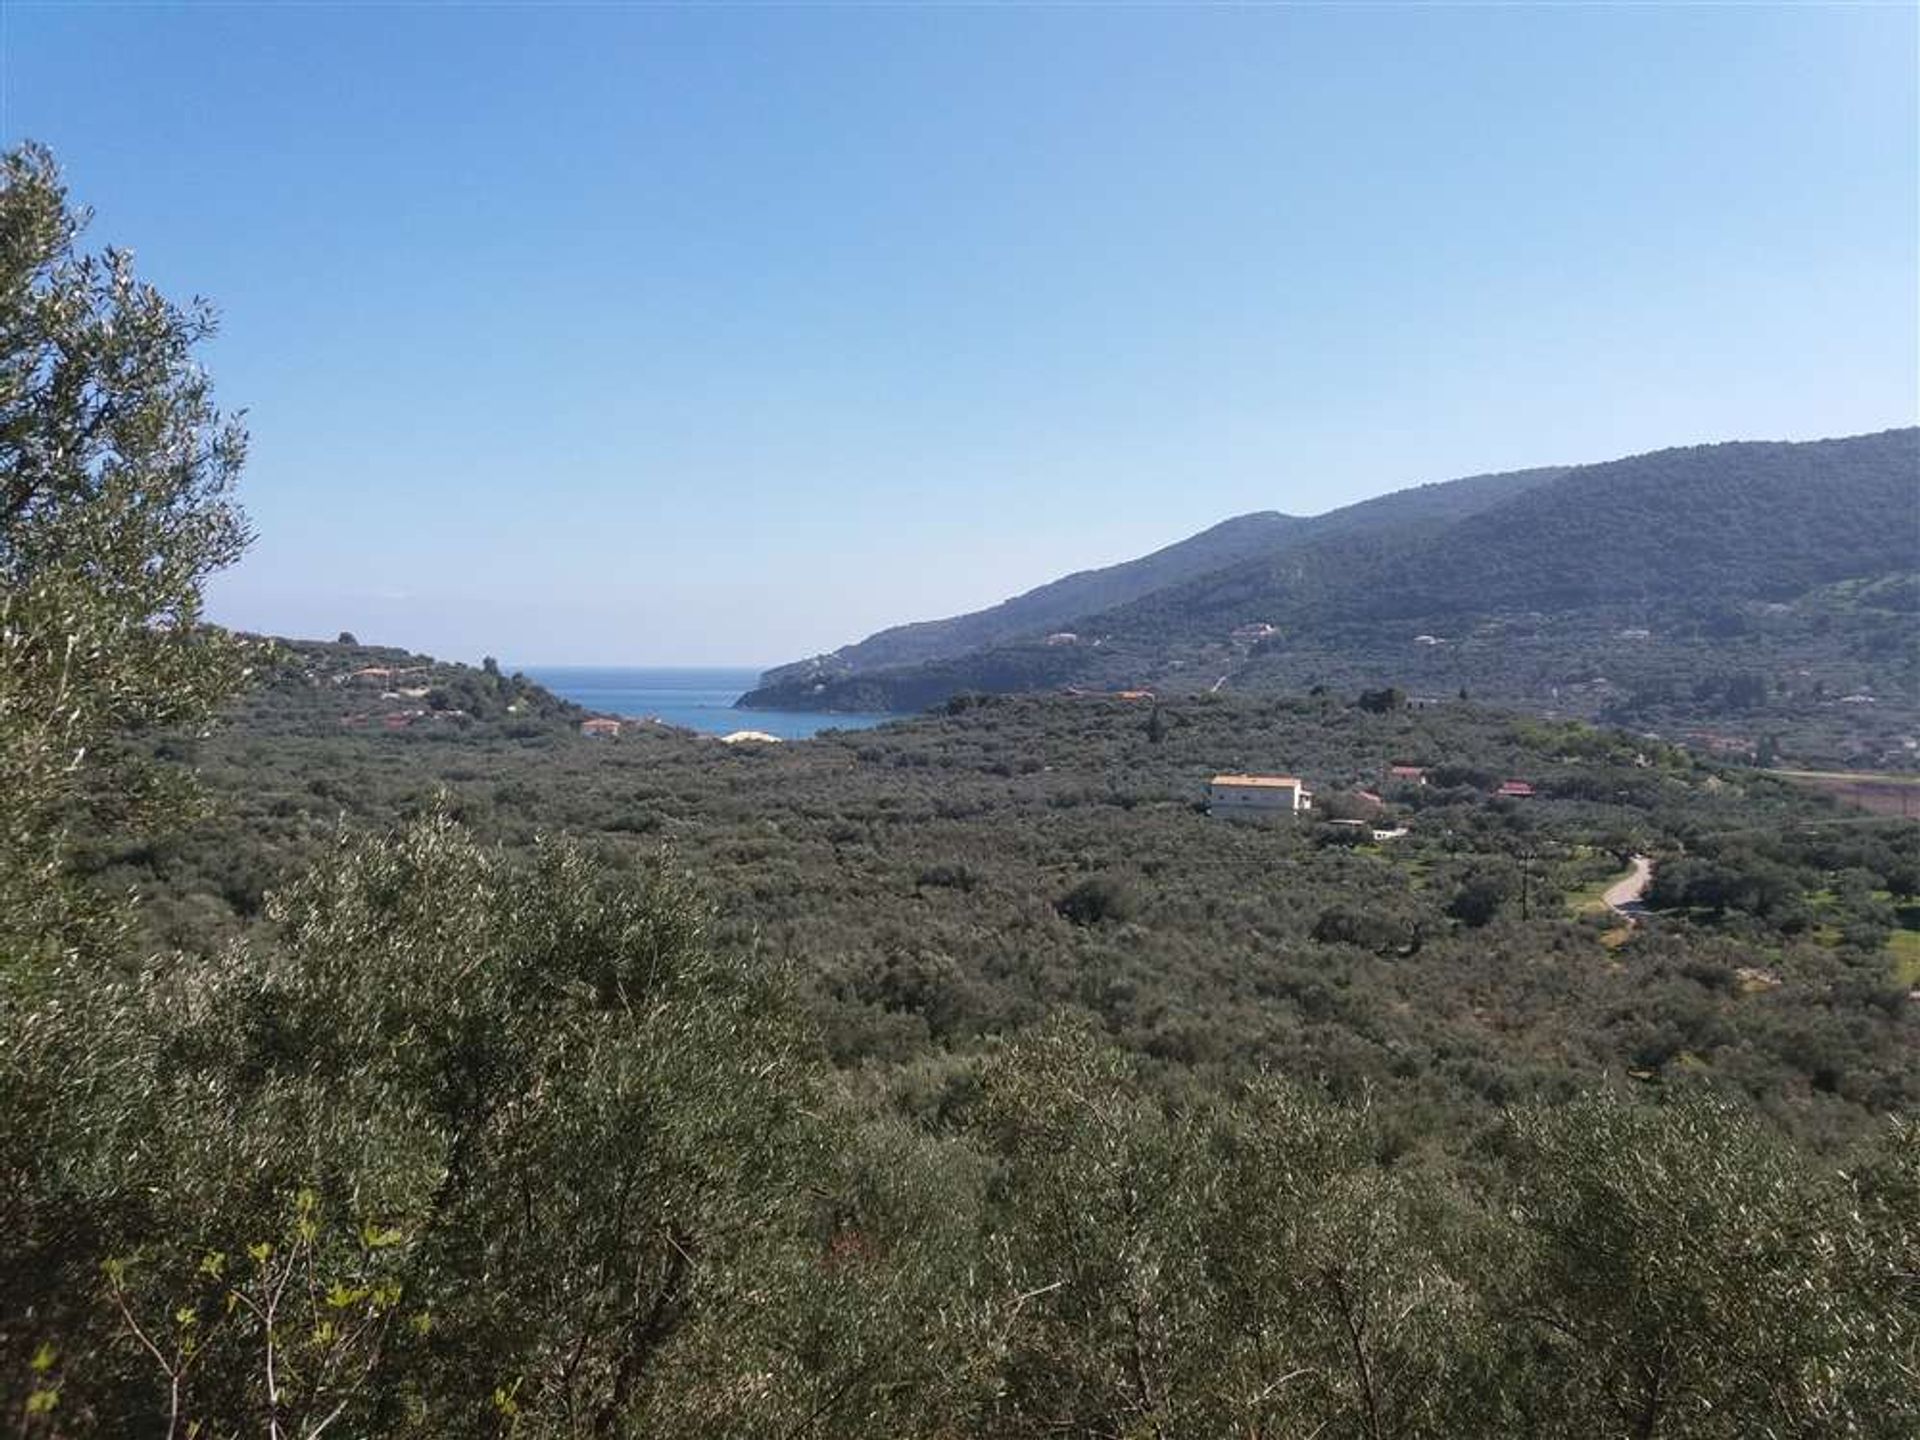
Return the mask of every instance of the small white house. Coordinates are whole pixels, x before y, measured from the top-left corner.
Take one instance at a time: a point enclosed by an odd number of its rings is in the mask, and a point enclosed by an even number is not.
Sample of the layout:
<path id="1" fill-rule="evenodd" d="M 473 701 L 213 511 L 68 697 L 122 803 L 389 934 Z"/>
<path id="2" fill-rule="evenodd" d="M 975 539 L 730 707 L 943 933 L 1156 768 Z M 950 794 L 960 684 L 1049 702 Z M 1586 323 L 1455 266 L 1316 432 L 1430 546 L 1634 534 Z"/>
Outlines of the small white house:
<path id="1" fill-rule="evenodd" d="M 1312 810 L 1311 794 L 1298 777 L 1271 775 L 1221 774 L 1210 781 L 1209 813 L 1215 815 L 1239 815 L 1260 816 L 1281 813 L 1299 813 Z"/>

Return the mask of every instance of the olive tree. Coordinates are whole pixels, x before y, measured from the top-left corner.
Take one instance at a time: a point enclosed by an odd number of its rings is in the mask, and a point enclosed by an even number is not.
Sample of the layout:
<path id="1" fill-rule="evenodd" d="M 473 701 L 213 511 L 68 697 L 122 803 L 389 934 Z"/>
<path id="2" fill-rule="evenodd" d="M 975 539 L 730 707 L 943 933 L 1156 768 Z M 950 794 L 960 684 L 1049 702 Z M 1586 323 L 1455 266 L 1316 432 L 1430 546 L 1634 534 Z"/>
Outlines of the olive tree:
<path id="1" fill-rule="evenodd" d="M 1913 1127 L 1895 1127 L 1884 1146 L 1864 1153 L 1858 1174 L 1817 1162 L 1762 1128 L 1752 1115 L 1703 1096 L 1681 1096 L 1669 1105 L 1631 1105 L 1601 1096 L 1513 1117 L 1512 1264 L 1489 1288 L 1511 1287 L 1505 1305 L 1527 1339 L 1526 1406 L 1568 1432 L 1630 1436 L 1906 1435 L 1920 1417 L 1920 1372 L 1911 1237 L 1920 1227 Z"/>
<path id="2" fill-rule="evenodd" d="M 88 214 L 72 205 L 49 152 L 30 144 L 0 158 L 0 794 L 0 969 L 16 970 L 28 955 L 72 945 L 76 910 L 62 880 L 75 819 L 98 809 L 122 831 L 153 815 L 156 773 L 132 766 L 120 742 L 140 729 L 198 724 L 238 679 L 238 647 L 201 624 L 203 582 L 242 553 L 249 532 L 230 495 L 247 450 L 244 430 L 217 409 L 194 349 L 214 332 L 215 318 L 204 301 L 178 305 L 138 278 L 127 250 L 82 251 Z"/>
<path id="3" fill-rule="evenodd" d="M 530 866 L 508 862 L 438 817 L 390 837 L 344 838 L 335 854 L 271 903 L 274 934 L 251 937 L 215 960 L 155 961 L 123 1019 L 140 1085 L 115 1118 L 114 1165 L 84 1186 L 106 1279 L 71 1278 L 83 1303 L 43 1338 L 65 1355 L 52 1378 L 68 1411 L 96 1416 L 92 1433 L 317 1435 L 333 1424 L 348 1434 L 609 1436 L 642 1427 L 688 1435 L 779 1431 L 800 1402 L 778 1346 L 801 1294 L 820 1272 L 811 1185 L 826 1175 L 815 1064 L 775 973 L 707 943 L 703 906 L 672 876 L 614 873 L 567 845 L 549 845 Z M 860 1386 L 808 1390 L 826 1434 Z"/>
<path id="4" fill-rule="evenodd" d="M 137 278 L 128 252 L 82 250 L 87 214 L 72 205 L 49 153 L 30 145 L 0 156 L 0 1275 L 0 1392 L 46 1415 L 56 1406 L 68 1338 L 85 1351 L 91 1262 L 140 1176 L 116 1169 L 116 1146 L 136 1122 L 148 1071 L 129 1020 L 138 1000 L 115 906 L 73 879 L 74 839 L 88 833 L 126 835 L 178 808 L 179 789 L 160 768 L 139 763 L 131 742 L 144 730 L 200 724 L 241 677 L 241 647 L 201 623 L 203 582 L 242 552 L 248 531 L 229 494 L 246 452 L 242 428 L 217 410 L 193 352 L 215 326 L 205 304 L 177 305 Z"/>

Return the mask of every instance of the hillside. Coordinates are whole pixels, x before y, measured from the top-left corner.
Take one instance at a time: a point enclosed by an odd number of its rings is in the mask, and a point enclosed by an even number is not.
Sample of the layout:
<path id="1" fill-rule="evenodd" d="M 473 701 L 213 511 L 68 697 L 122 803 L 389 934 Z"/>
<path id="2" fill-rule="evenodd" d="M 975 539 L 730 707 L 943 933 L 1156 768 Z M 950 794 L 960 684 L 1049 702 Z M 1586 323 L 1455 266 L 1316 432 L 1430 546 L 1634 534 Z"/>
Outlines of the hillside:
<path id="1" fill-rule="evenodd" d="M 1545 709 L 1622 719 L 1659 710 L 1662 721 L 1695 728 L 1737 720 L 1742 748 L 1773 735 L 1806 760 L 1895 765 L 1909 757 L 1919 677 L 1911 638 L 1914 590 L 1902 577 L 1920 566 L 1920 430 L 1805 443 L 1737 443 L 1662 451 L 1606 463 L 1422 487 L 1302 522 L 1266 552 L 1070 622 L 1079 646 L 999 645 L 927 665 L 868 672 L 803 693 L 782 685 L 750 694 L 744 704 L 916 709 L 953 693 L 1075 686 L 1281 690 L 1321 683 L 1471 691 Z M 1255 638 L 1243 630 L 1252 621 L 1271 629 Z"/>
<path id="2" fill-rule="evenodd" d="M 947 618 L 892 627 L 839 650 L 771 670 L 762 679 L 763 687 L 838 679 L 875 669 L 937 660 L 1027 636 L 1041 635 L 1077 617 L 1104 610 L 1271 550 L 1304 522 L 1273 511 L 1238 516 L 1138 559 L 1066 576 L 982 611 Z"/>
<path id="3" fill-rule="evenodd" d="M 249 636 L 259 648 L 255 666 L 264 682 L 251 688 L 240 701 L 240 719 L 249 729 L 270 734 L 305 731 L 500 729 L 511 732 L 556 721 L 575 723 L 589 713 L 520 674 L 504 674 L 490 658 L 478 668 L 394 647 L 362 644 L 348 635 L 334 642 Z"/>
<path id="4" fill-rule="evenodd" d="M 1200 637 L 1230 623 L 1245 605 L 1263 606 L 1297 621 L 1415 618 L 1515 610 L 1556 612 L 1603 605 L 1661 612 L 1705 602 L 1787 601 L 1817 585 L 1913 568 L 1920 560 L 1920 429 L 1809 443 L 1734 443 L 1669 450 L 1569 470 L 1400 547 L 1379 526 L 1351 527 L 1322 541 L 1243 562 L 1093 618 L 1098 627 L 1129 635 Z"/>
<path id="5" fill-rule="evenodd" d="M 1468 703 L 1380 713 L 1341 697 L 1199 696 L 1148 708 L 1103 697 L 1022 697 L 955 706 L 954 713 L 789 745 L 742 749 L 664 726 L 633 726 L 596 741 L 560 708 L 472 723 L 340 724 L 339 647 L 280 642 L 284 658 L 207 738 L 180 742 L 213 803 L 198 824 L 160 844 L 101 844 L 90 862 L 113 892 L 138 891 L 153 948 L 216 943 L 256 923 L 264 900 L 333 847 L 341 819 L 378 829 L 440 807 L 488 842 L 527 852 L 544 836 L 569 834 L 623 865 L 670 859 L 702 880 L 724 940 L 792 964 L 827 1048 L 843 1065 L 917 1065 L 986 1047 L 1065 1005 L 1089 1010 L 1112 1038 L 1177 1081 L 1230 1085 L 1260 1067 L 1377 1095 L 1426 1127 L 1468 1122 L 1481 1108 L 1642 1068 L 1764 1095 L 1777 1118 L 1813 1138 L 1850 1130 L 1911 1099 L 1919 1079 L 1902 1062 L 1915 1011 L 1893 993 L 1915 927 L 1912 824 L 1858 817 L 1776 780 L 1585 726 L 1537 722 Z M 1204 813 L 1205 782 L 1215 771 L 1283 769 L 1306 776 L 1317 794 L 1314 815 L 1278 828 L 1226 824 Z M 1626 948 L 1587 904 L 1633 850 L 1662 857 L 1664 917 Z M 1057 906 L 1092 881 L 1113 913 L 1089 924 Z M 1731 977 L 1759 953 L 1787 983 L 1751 994 Z M 1385 843 L 1338 822 L 1353 816 L 1411 828 Z M 1492 793 L 1508 777 L 1531 781 L 1536 797 L 1517 803 Z M 1429 766 L 1428 784 L 1392 781 L 1392 763 Z M 439 665 L 452 683 L 490 684 L 483 671 Z M 1288 904 L 1273 903 L 1274 874 L 1287 875 Z"/>
<path id="6" fill-rule="evenodd" d="M 1564 473 L 1560 468 L 1476 476 L 1419 486 L 1306 519 L 1271 511 L 1239 516 L 1134 561 L 1070 575 L 979 612 L 893 627 L 833 652 L 769 670 L 761 679 L 761 689 L 832 684 L 884 669 L 938 663 L 998 645 L 1037 641 L 1078 621 L 1182 585 L 1313 544 L 1358 536 L 1407 538 L 1473 514 Z M 833 709 L 858 708 L 836 702 Z M 996 688 L 1022 688 L 1017 682 Z"/>

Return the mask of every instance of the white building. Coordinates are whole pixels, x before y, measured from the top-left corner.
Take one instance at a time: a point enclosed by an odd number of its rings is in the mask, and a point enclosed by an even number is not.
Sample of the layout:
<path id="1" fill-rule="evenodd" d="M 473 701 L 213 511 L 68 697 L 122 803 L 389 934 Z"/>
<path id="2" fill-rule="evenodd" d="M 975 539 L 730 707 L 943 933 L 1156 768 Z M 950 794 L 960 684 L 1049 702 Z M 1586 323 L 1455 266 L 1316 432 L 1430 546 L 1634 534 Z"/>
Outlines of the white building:
<path id="1" fill-rule="evenodd" d="M 1262 815 L 1306 812 L 1312 809 L 1311 794 L 1298 777 L 1269 775 L 1223 774 L 1214 776 L 1210 783 L 1209 813 L 1216 815 Z"/>

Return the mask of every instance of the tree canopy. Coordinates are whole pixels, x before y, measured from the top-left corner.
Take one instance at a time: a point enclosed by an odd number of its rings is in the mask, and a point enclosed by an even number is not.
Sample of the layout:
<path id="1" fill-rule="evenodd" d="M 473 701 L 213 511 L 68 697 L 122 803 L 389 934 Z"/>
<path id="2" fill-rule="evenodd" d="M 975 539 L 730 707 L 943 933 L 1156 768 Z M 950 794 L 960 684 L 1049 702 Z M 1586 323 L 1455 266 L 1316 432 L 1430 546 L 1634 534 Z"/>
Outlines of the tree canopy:
<path id="1" fill-rule="evenodd" d="M 249 532 L 229 493 L 245 458 L 246 432 L 217 409 L 194 348 L 214 332 L 214 314 L 204 302 L 176 305 L 137 277 L 129 251 L 81 249 L 88 215 L 71 204 L 50 153 L 30 144 L 0 159 L 0 789 L 9 799 L 0 822 L 0 916 L 32 917 L 44 937 L 64 895 L 59 882 L 68 828 L 84 806 L 111 806 L 120 825 L 133 826 L 152 812 L 153 776 L 130 769 L 121 738 L 151 727 L 197 725 L 238 680 L 238 648 L 200 624 L 203 582 L 242 553 Z"/>

